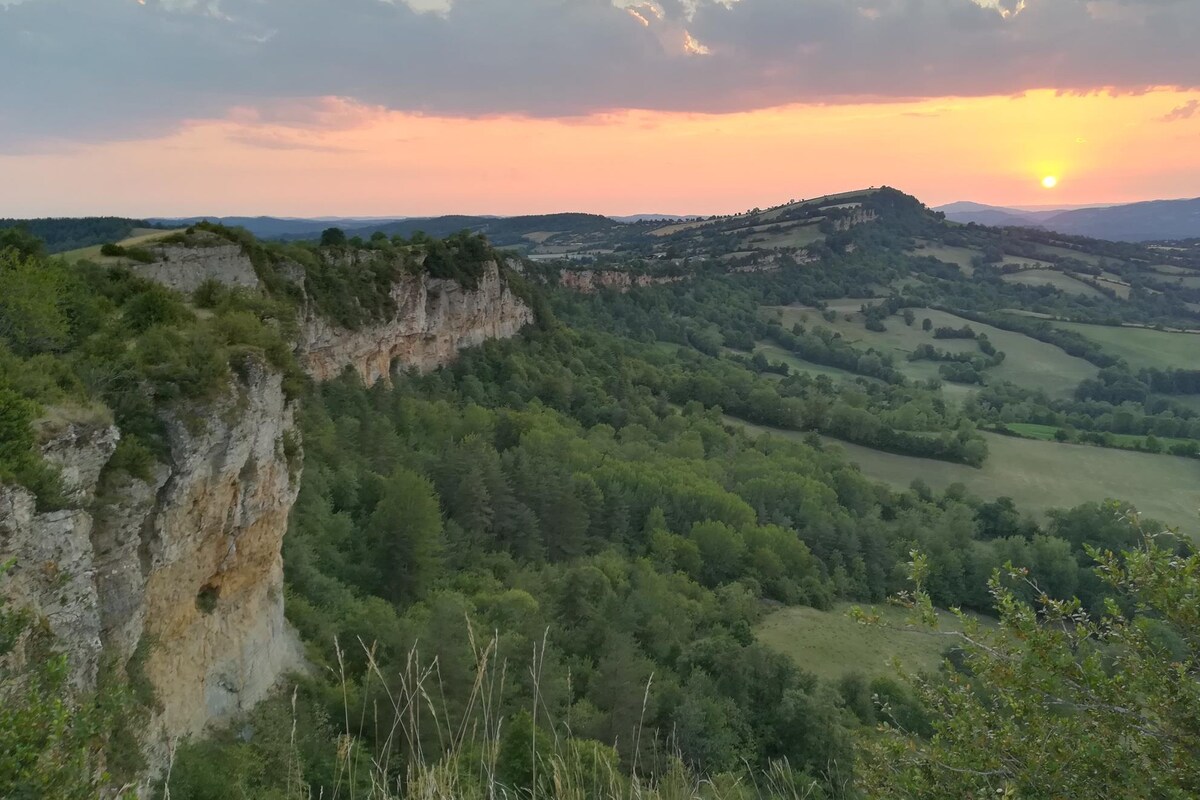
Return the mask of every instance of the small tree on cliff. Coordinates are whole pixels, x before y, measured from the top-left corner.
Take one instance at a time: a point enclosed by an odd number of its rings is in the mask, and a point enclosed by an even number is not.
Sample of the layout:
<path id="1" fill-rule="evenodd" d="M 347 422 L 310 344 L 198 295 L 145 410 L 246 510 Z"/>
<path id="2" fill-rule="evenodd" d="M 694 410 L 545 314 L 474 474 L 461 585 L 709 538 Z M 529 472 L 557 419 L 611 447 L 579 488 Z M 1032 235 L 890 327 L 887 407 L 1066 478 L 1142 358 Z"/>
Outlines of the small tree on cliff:
<path id="1" fill-rule="evenodd" d="M 335 227 L 331 227 L 324 230 L 321 235 L 320 244 L 323 247 L 340 247 L 346 245 L 347 241 L 347 237 L 342 229 Z"/>

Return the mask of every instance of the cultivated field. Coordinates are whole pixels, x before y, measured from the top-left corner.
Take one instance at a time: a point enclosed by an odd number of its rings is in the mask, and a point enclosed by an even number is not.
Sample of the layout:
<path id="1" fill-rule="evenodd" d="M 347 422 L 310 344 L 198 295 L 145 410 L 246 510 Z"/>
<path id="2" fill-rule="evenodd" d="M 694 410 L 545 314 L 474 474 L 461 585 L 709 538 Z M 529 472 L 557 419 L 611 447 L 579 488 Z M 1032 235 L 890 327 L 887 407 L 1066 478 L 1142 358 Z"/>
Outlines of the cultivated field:
<path id="1" fill-rule="evenodd" d="M 797 320 L 810 329 L 823 326 L 841 333 L 845 341 L 864 350 L 869 347 L 895 355 L 897 366 L 905 375 L 918 380 L 938 376 L 937 365 L 932 362 L 909 362 L 906 357 L 920 345 L 927 343 L 951 352 L 978 352 L 976 341 L 961 339 L 934 340 L 932 332 L 922 331 L 922 319 L 929 318 L 934 328 L 971 326 L 978 333 L 986 333 L 995 346 L 1007 354 L 1004 363 L 987 371 L 989 380 L 1007 381 L 1032 389 L 1040 389 L 1057 398 L 1070 396 L 1080 381 L 1094 376 L 1098 370 L 1093 364 L 1067 354 L 1057 347 L 1017 333 L 970 321 L 946 312 L 927 309 L 916 310 L 916 323 L 908 327 L 898 315 L 886 320 L 886 332 L 866 331 L 859 308 L 872 300 L 851 298 L 830 302 L 829 307 L 838 313 L 833 323 L 825 321 L 816 309 L 801 307 L 774 307 L 767 309 L 768 313 L 778 313 L 785 328 L 790 328 Z"/>
<path id="2" fill-rule="evenodd" d="M 905 670 L 911 672 L 934 672 L 941 666 L 943 650 L 954 645 L 956 639 L 946 634 L 960 629 L 956 619 L 948 613 L 942 614 L 943 623 L 936 631 L 908 624 L 909 611 L 891 606 L 876 607 L 872 611 L 882 616 L 879 624 L 866 625 L 851 619 L 847 613 L 853 604 L 843 603 L 828 612 L 804 607 L 789 607 L 772 613 L 761 623 L 756 632 L 758 639 L 769 647 L 791 658 L 799 667 L 825 680 L 836 680 L 848 672 L 859 671 L 870 677 L 894 674 L 892 659 L 898 659 Z"/>
<path id="3" fill-rule="evenodd" d="M 1032 440 L 985 433 L 990 455 L 980 470 L 960 464 L 888 453 L 828 438 L 826 442 L 845 451 L 846 457 L 871 478 L 902 490 L 918 477 L 939 491 L 953 483 L 963 483 L 971 493 L 989 500 L 1008 495 L 1023 509 L 1036 512 L 1111 499 L 1125 500 L 1137 506 L 1143 513 L 1191 533 L 1200 532 L 1200 460 L 1089 446 Z M 730 419 L 750 431 L 800 439 L 805 434 L 758 426 Z"/>
<path id="4" fill-rule="evenodd" d="M 1148 367 L 1190 369 L 1200 368 L 1200 334 L 1172 333 L 1141 328 L 1121 327 L 1062 322 L 1056 325 L 1061 328 L 1075 331 L 1099 344 L 1107 352 L 1126 359 L 1135 370 Z"/>

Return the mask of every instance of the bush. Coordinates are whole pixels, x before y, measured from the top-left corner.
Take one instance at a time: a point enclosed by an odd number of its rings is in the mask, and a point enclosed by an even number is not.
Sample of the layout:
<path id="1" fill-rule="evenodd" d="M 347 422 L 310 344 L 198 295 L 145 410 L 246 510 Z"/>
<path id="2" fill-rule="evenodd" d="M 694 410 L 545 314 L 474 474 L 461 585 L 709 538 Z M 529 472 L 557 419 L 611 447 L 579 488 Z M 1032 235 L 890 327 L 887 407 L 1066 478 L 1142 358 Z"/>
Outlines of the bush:
<path id="1" fill-rule="evenodd" d="M 100 255 L 108 257 L 122 257 L 126 255 L 126 250 L 122 246 L 112 243 L 106 243 L 100 246 Z"/>
<path id="2" fill-rule="evenodd" d="M 125 256 L 130 259 L 139 263 L 152 263 L 158 260 L 154 253 L 145 248 L 137 247 L 125 248 Z"/>

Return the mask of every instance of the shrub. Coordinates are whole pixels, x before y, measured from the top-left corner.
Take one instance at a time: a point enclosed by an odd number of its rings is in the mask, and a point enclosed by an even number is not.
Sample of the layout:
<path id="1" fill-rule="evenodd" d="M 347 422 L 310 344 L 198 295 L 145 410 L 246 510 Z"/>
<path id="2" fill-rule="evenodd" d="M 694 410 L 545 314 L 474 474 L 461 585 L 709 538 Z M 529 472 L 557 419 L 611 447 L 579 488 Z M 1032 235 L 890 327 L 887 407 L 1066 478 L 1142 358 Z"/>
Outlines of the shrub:
<path id="1" fill-rule="evenodd" d="M 139 263 L 152 263 L 158 260 L 154 253 L 146 248 L 136 247 L 125 248 L 125 256 L 130 259 Z"/>

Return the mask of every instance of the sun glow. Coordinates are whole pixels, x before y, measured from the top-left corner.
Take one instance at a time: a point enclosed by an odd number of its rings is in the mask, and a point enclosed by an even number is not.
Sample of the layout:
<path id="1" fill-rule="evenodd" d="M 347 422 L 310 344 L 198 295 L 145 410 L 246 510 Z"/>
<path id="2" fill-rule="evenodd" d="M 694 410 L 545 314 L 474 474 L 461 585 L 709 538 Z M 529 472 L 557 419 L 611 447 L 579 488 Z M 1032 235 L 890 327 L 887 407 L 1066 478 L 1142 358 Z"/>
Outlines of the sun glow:
<path id="1" fill-rule="evenodd" d="M 1058 177 L 1051 175 L 1047 175 L 1041 181 L 1041 185 L 1046 189 L 1054 189 L 1058 184 Z"/>

